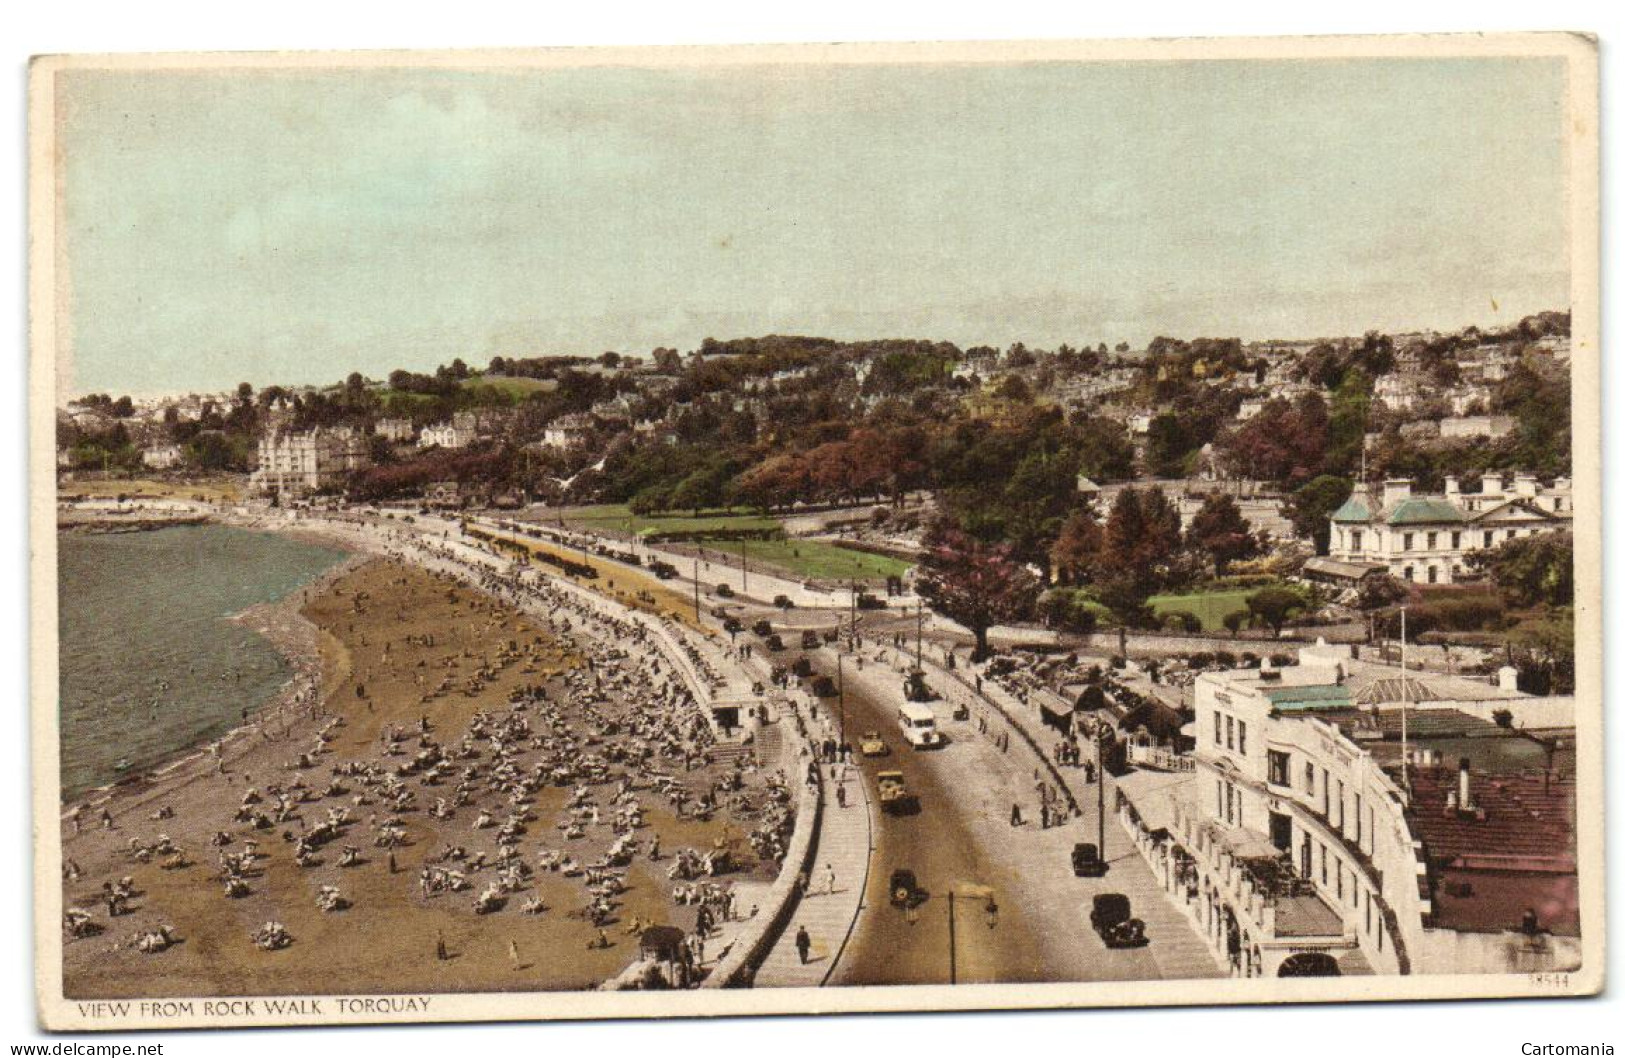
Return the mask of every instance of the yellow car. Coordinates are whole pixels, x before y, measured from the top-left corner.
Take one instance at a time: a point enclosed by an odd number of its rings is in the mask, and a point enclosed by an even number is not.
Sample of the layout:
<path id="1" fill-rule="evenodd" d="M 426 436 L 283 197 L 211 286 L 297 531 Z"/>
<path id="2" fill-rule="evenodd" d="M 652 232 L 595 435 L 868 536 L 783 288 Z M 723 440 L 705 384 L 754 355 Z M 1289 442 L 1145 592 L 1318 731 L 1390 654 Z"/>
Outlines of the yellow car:
<path id="1" fill-rule="evenodd" d="M 859 749 L 862 755 L 871 757 L 880 756 L 885 756 L 889 754 L 889 747 L 877 732 L 865 732 L 859 740 Z"/>

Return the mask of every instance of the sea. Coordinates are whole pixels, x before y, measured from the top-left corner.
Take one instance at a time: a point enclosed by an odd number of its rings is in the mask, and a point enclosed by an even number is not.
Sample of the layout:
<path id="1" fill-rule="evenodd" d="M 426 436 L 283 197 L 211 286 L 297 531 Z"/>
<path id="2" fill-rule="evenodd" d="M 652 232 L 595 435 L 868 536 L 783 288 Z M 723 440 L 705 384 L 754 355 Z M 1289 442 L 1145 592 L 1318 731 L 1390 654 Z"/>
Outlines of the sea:
<path id="1" fill-rule="evenodd" d="M 66 799 L 160 762 L 241 724 L 244 712 L 268 702 L 291 675 L 291 668 L 267 638 L 229 618 L 252 606 L 277 601 L 314 580 L 347 556 L 343 551 L 274 534 L 216 525 L 203 525 L 114 534 L 59 534 L 60 684 L 62 795 Z"/>

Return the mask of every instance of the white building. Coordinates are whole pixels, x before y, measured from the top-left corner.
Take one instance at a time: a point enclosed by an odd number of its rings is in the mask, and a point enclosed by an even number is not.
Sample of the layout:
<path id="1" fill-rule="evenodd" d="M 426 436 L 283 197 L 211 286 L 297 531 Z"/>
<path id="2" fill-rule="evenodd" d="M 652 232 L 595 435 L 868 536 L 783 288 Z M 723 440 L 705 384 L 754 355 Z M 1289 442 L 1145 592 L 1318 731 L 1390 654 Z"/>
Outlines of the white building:
<path id="1" fill-rule="evenodd" d="M 306 431 L 271 430 L 259 442 L 259 467 L 250 477 L 250 490 L 284 496 L 298 496 L 341 486 L 349 474 L 370 465 L 370 451 L 366 435 L 350 427 L 319 427 Z"/>
<path id="2" fill-rule="evenodd" d="M 177 445 L 172 444 L 150 446 L 142 451 L 142 464 L 149 468 L 159 470 L 171 469 L 182 464 L 185 458 L 183 450 Z"/>
<path id="3" fill-rule="evenodd" d="M 413 441 L 416 431 L 411 419 L 399 418 L 386 418 L 378 421 L 375 426 L 375 433 L 379 436 L 392 443 L 407 443 Z"/>
<path id="4" fill-rule="evenodd" d="M 1479 493 L 1462 493 L 1456 477 L 1447 477 L 1444 495 L 1413 495 L 1409 479 L 1387 480 L 1378 496 L 1372 496 L 1364 484 L 1357 485 L 1348 501 L 1331 516 L 1330 558 L 1341 561 L 1385 567 L 1394 577 L 1420 583 L 1453 584 L 1468 573 L 1464 559 L 1474 551 L 1491 548 L 1520 537 L 1572 525 L 1572 498 L 1569 480 L 1561 477 L 1549 488 L 1542 487 L 1534 475 L 1520 473 L 1509 490 L 1501 474 L 1485 474 Z"/>
<path id="5" fill-rule="evenodd" d="M 444 422 L 424 427 L 418 437 L 417 446 L 424 449 L 435 447 L 449 449 L 457 449 L 466 447 L 474 443 L 476 436 L 472 428 L 452 422 Z"/>
<path id="6" fill-rule="evenodd" d="M 1389 373 L 1378 378 L 1373 387 L 1373 395 L 1383 406 L 1392 411 L 1410 411 L 1422 400 L 1422 386 L 1419 376 L 1394 373 Z"/>
<path id="7" fill-rule="evenodd" d="M 593 428 L 590 419 L 582 415 L 566 415 L 549 424 L 543 431 L 542 443 L 549 447 L 564 449 L 572 448 L 586 440 Z"/>
<path id="8" fill-rule="evenodd" d="M 1346 648 L 1306 648 L 1300 666 L 1200 674 L 1195 684 L 1195 743 L 1190 772 L 1136 772 L 1119 779 L 1118 815 L 1170 898 L 1191 917 L 1217 955 L 1236 976 L 1530 972 L 1575 968 L 1579 959 L 1573 781 L 1529 773 L 1518 734 L 1454 708 L 1394 704 L 1432 696 L 1425 684 L 1391 669 L 1352 679 Z M 1443 757 L 1470 738 L 1475 761 Z"/>
<path id="9" fill-rule="evenodd" d="M 1509 416 L 1481 416 L 1453 416 L 1439 420 L 1439 434 L 1442 439 L 1483 437 L 1498 439 L 1509 436 L 1516 427 L 1516 420 Z"/>

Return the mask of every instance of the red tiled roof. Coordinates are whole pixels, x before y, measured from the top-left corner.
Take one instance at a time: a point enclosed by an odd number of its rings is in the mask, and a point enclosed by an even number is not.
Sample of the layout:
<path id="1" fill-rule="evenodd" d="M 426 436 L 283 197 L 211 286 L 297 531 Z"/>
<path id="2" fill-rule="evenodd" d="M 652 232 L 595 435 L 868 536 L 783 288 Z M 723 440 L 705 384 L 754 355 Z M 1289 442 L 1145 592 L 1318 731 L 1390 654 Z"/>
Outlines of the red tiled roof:
<path id="1" fill-rule="evenodd" d="M 1475 776 L 1471 786 L 1473 803 L 1483 811 L 1484 819 L 1446 808 L 1448 794 L 1457 788 L 1458 775 L 1455 768 L 1418 768 L 1411 771 L 1413 829 L 1426 846 L 1431 859 L 1439 862 L 1507 866 L 1509 857 L 1537 870 L 1573 869 L 1575 785 L 1571 779 L 1546 779 L 1542 775 Z"/>
<path id="2" fill-rule="evenodd" d="M 1570 779 L 1549 780 L 1539 774 L 1472 776 L 1472 802 L 1484 816 L 1447 809 L 1447 795 L 1458 788 L 1456 768 L 1418 768 L 1411 773 L 1413 794 L 1410 815 L 1413 832 L 1423 842 L 1434 887 L 1434 924 L 1446 928 L 1469 930 L 1518 930 L 1526 909 L 1535 909 L 1541 928 L 1560 933 L 1578 932 L 1578 912 L 1575 855 L 1575 783 Z"/>

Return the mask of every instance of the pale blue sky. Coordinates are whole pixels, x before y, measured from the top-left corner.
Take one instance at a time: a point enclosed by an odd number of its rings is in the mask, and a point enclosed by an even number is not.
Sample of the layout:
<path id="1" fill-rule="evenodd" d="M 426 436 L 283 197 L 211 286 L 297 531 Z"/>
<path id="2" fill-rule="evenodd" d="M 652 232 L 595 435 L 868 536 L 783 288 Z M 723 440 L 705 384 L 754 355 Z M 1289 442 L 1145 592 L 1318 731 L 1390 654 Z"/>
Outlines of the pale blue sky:
<path id="1" fill-rule="evenodd" d="M 70 299 L 64 390 L 144 393 L 335 379 L 493 356 L 693 348 L 702 338 L 778 333 L 947 339 L 963 344 L 1143 342 L 1156 334 L 1297 337 L 1503 322 L 1568 303 L 1561 61 L 1455 59 L 1253 62 L 451 72 L 64 73 L 59 81 Z"/>

